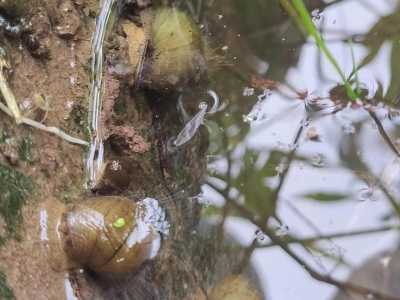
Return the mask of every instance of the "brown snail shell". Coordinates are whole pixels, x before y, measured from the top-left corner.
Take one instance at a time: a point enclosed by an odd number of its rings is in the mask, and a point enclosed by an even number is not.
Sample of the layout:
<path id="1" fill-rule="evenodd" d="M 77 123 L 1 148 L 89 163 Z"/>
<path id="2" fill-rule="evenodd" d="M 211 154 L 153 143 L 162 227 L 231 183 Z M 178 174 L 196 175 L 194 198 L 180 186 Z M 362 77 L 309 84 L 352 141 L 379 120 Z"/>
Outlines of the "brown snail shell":
<path id="1" fill-rule="evenodd" d="M 89 198 L 81 204 L 67 205 L 57 204 L 47 208 L 48 220 L 46 228 L 48 233 L 48 251 L 53 269 L 64 270 L 81 267 L 90 269 L 99 273 L 105 272 L 110 273 L 123 273 L 135 271 L 147 260 L 153 258 L 157 253 L 160 247 L 160 234 L 156 226 L 149 221 L 149 214 L 155 213 L 159 208 L 154 209 L 143 202 L 136 203 L 127 198 L 115 196 Z M 159 220 L 166 216 L 164 215 Z"/>
<path id="2" fill-rule="evenodd" d="M 148 74 L 145 71 L 143 81 L 150 87 L 156 87 L 165 90 L 186 84 L 198 82 L 202 76 L 206 73 L 206 52 L 207 45 L 206 41 L 202 36 L 199 28 L 190 17 L 188 14 L 176 8 L 164 8 L 166 7 L 155 10 L 151 30 L 152 60 L 149 65 Z"/>

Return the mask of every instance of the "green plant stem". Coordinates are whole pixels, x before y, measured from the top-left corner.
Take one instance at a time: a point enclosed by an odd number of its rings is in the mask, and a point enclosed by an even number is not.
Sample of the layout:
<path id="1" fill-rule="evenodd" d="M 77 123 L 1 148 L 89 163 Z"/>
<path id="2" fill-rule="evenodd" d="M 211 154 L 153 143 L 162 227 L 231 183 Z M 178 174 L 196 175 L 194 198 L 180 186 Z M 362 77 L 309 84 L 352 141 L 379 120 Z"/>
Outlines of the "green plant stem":
<path id="1" fill-rule="evenodd" d="M 347 94 L 353 102 L 360 97 L 357 94 L 353 89 L 332 53 L 331 53 L 319 32 L 314 24 L 306 7 L 304 4 L 303 0 L 292 0 L 292 4 L 287 0 L 280 0 L 280 2 L 287 11 L 289 15 L 293 17 L 301 28 L 311 36 L 313 37 L 318 47 L 326 57 L 341 78 L 346 89 Z"/>
<path id="2" fill-rule="evenodd" d="M 310 244 L 324 240 L 327 240 L 337 238 L 344 238 L 358 236 L 362 235 L 366 235 L 384 232 L 392 230 L 399 230 L 400 226 L 387 225 L 389 226 L 382 226 L 384 227 L 370 229 L 360 230 L 345 232 L 340 232 L 329 234 L 323 234 L 313 237 L 307 238 L 303 238 L 289 237 L 285 242 L 288 244 L 301 244 L 305 245 Z M 274 243 L 270 243 L 268 244 L 259 246 L 256 248 L 268 248 L 278 246 Z"/>

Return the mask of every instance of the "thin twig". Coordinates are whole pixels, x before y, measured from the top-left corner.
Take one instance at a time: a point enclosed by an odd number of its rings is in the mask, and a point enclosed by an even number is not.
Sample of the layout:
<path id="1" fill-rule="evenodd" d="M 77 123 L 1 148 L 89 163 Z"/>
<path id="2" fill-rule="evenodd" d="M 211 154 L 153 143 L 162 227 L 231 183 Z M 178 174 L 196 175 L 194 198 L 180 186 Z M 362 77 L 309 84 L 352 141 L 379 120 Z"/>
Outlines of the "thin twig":
<path id="1" fill-rule="evenodd" d="M 243 206 L 238 204 L 234 201 L 230 201 L 240 212 L 242 216 L 246 218 L 261 229 L 271 240 L 271 241 L 277 245 L 302 267 L 311 277 L 319 281 L 324 282 L 328 284 L 333 285 L 341 289 L 346 291 L 350 291 L 354 293 L 359 294 L 365 297 L 371 297 L 378 300 L 400 300 L 400 298 L 387 295 L 378 291 L 374 290 L 348 282 L 338 280 L 334 278 L 329 275 L 325 275 L 320 273 L 313 268 L 304 260 L 298 256 L 295 252 L 291 250 L 287 243 L 279 237 L 265 224 L 258 221 L 254 219 L 253 214 L 249 211 Z"/>
<path id="2" fill-rule="evenodd" d="M 285 243 L 290 244 L 301 244 L 305 245 L 314 243 L 320 241 L 324 240 L 328 240 L 336 238 L 345 238 L 363 235 L 367 235 L 377 233 L 394 230 L 400 230 L 400 225 L 395 226 L 391 225 L 387 225 L 389 226 L 385 226 L 378 228 L 366 229 L 347 232 L 340 232 L 329 234 L 323 234 L 316 236 L 308 238 L 301 238 L 291 237 L 285 238 Z M 258 245 L 257 248 L 269 248 L 277 246 L 275 243 L 271 243 L 263 245 Z"/>
<path id="3" fill-rule="evenodd" d="M 378 291 L 344 281 L 338 280 L 329 275 L 322 274 L 309 265 L 305 260 L 300 257 L 293 251 L 291 249 L 287 240 L 276 235 L 273 229 L 269 228 L 265 220 L 256 219 L 251 211 L 247 210 L 248 209 L 231 198 L 227 194 L 223 194 L 226 200 L 231 205 L 239 212 L 241 216 L 257 226 L 271 241 L 275 246 L 279 246 L 282 250 L 300 265 L 314 279 L 337 287 L 342 290 L 347 291 L 361 295 L 365 297 L 373 297 L 373 299 L 382 300 L 400 300 L 400 298 L 387 295 Z M 256 248 L 253 246 L 248 247 L 251 251 L 246 253 L 248 258 Z M 208 184 L 213 188 L 223 193 L 221 190 L 209 183 Z"/>
<path id="4" fill-rule="evenodd" d="M 289 201 L 284 201 L 284 205 L 285 203 L 289 209 L 296 215 L 310 228 L 315 232 L 313 233 L 320 236 L 323 235 L 323 234 L 315 224 L 294 205 Z M 340 264 L 350 265 L 349 264 L 341 255 L 338 257 L 333 256 L 334 259 L 337 267 Z M 327 239 L 331 244 L 334 247 L 338 247 L 332 239 L 327 238 Z M 321 249 L 316 249 L 316 247 L 312 247 L 316 250 L 320 252 L 325 252 Z M 330 258 L 333 257 L 329 253 L 323 253 Z M 310 247 L 305 247 L 306 251 L 307 251 L 312 255 L 308 248 Z M 303 246 L 305 246 L 304 243 Z"/>
<path id="5" fill-rule="evenodd" d="M 283 186 L 285 182 L 292 162 L 295 157 L 295 154 L 298 147 L 299 140 L 304 129 L 304 128 L 309 120 L 307 116 L 301 120 L 299 127 L 295 135 L 292 145 L 292 149 L 289 153 L 287 157 L 287 165 L 284 169 L 280 175 L 280 177 L 277 188 L 274 191 L 272 195 L 271 200 L 275 205 L 276 206 L 278 201 L 279 195 Z M 277 220 L 281 223 L 282 223 L 279 219 L 278 217 Z"/>
<path id="6" fill-rule="evenodd" d="M 369 114 L 372 118 L 377 126 L 379 132 L 384 140 L 388 145 L 393 152 L 399 157 L 400 157 L 400 153 L 398 149 L 396 147 L 387 133 L 378 117 L 374 111 L 368 110 Z"/>

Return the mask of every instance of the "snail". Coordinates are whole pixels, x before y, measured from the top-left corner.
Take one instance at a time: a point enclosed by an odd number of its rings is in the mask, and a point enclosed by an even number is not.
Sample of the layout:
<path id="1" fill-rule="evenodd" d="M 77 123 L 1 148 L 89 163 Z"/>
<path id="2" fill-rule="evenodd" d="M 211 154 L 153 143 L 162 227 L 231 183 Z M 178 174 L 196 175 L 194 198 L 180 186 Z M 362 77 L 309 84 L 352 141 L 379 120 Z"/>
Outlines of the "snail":
<path id="1" fill-rule="evenodd" d="M 181 85 L 199 81 L 206 71 L 206 66 L 209 52 L 207 42 L 194 22 L 186 13 L 175 8 L 160 8 L 155 11 L 150 32 L 150 43 L 153 50 L 150 61 L 148 65 L 149 70 L 144 72 L 144 81 L 149 87 L 167 89 Z"/>
<path id="2" fill-rule="evenodd" d="M 51 266 L 58 271 L 82 268 L 89 269 L 97 273 L 108 273 L 121 274 L 136 271 L 147 260 L 154 258 L 159 251 L 161 244 L 161 234 L 168 234 L 169 226 L 165 219 L 165 213 L 160 207 L 157 200 L 148 198 L 136 203 L 125 197 L 113 196 L 102 196 L 84 200 L 79 204 L 66 205 L 53 201 L 41 210 L 41 238 L 45 243 Z"/>

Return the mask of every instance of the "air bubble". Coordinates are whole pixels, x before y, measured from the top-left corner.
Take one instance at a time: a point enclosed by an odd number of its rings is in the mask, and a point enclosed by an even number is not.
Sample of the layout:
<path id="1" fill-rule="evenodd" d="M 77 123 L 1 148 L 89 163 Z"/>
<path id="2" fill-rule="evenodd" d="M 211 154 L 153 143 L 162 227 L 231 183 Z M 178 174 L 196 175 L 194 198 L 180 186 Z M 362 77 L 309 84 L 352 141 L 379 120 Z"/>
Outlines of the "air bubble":
<path id="1" fill-rule="evenodd" d="M 254 95 L 254 90 L 255 92 L 254 88 L 246 87 L 245 87 L 243 91 L 243 96 L 245 96 L 245 97 Z"/>
<path id="2" fill-rule="evenodd" d="M 315 22 L 317 22 L 321 20 L 322 18 L 322 13 L 319 9 L 315 9 L 311 12 L 312 20 Z"/>
<path id="3" fill-rule="evenodd" d="M 372 187 L 368 186 L 368 187 L 361 188 L 358 192 L 358 200 L 361 201 L 365 201 L 372 200 L 373 198 L 374 193 L 374 189 Z"/>
<path id="4" fill-rule="evenodd" d="M 325 165 L 325 158 L 323 154 L 319 153 L 317 154 L 311 158 L 311 164 L 316 167 L 324 167 Z"/>
<path id="5" fill-rule="evenodd" d="M 283 224 L 277 228 L 275 232 L 276 235 L 281 237 L 283 236 L 287 236 L 289 233 L 289 226 L 288 226 L 284 224 Z"/>
<path id="6" fill-rule="evenodd" d="M 346 123 L 342 125 L 342 129 L 344 133 L 350 135 L 350 134 L 354 134 L 356 130 L 354 125 L 351 123 Z"/>

